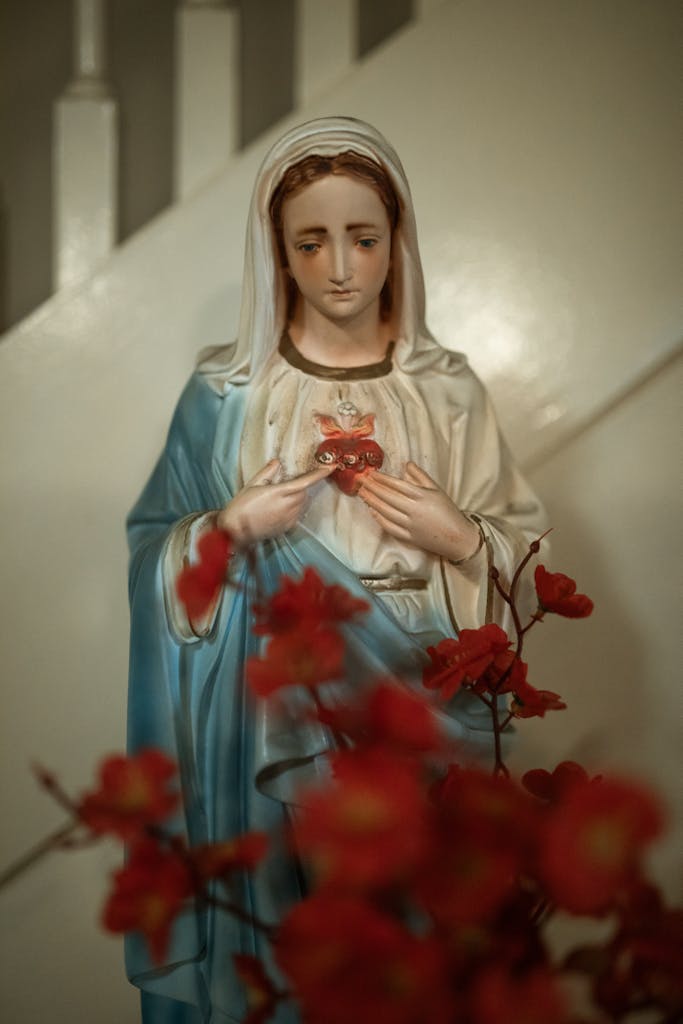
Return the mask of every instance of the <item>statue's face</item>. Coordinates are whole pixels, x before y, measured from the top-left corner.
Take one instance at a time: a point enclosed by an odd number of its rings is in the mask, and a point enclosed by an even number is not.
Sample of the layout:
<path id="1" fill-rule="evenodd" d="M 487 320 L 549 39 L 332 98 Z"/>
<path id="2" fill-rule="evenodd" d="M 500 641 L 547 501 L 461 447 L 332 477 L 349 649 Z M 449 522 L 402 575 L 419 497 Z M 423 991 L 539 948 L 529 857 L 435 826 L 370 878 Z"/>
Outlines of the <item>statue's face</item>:
<path id="1" fill-rule="evenodd" d="M 354 178 L 340 175 L 329 175 L 314 182 L 284 201 L 282 215 L 284 240 L 289 269 L 306 304 L 328 320 L 349 325 L 373 318 L 379 319 L 379 297 L 388 274 L 391 252 L 391 229 L 385 208 L 377 192 L 369 185 Z"/>

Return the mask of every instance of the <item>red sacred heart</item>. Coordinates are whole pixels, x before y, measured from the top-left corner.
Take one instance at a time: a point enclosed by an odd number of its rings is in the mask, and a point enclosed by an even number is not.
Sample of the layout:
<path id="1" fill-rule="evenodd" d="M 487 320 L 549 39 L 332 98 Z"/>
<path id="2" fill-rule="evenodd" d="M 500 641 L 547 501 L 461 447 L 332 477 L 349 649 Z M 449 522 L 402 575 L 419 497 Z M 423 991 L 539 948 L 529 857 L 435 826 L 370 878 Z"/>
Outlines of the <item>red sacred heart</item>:
<path id="1" fill-rule="evenodd" d="M 355 495 L 360 488 L 363 477 L 371 470 L 380 468 L 384 460 L 384 453 L 377 442 L 366 437 L 340 436 L 329 438 L 321 443 L 316 450 L 315 459 L 319 464 L 327 466 L 335 464 L 337 468 L 330 476 L 342 492 L 348 495 Z"/>

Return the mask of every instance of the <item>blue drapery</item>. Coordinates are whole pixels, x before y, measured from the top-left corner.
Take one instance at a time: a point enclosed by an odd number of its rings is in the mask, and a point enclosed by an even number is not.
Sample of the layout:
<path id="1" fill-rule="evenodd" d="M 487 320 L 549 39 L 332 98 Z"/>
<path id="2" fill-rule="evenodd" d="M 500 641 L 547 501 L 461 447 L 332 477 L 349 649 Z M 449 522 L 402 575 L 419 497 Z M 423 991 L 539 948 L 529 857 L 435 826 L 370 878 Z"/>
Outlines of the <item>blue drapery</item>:
<path id="1" fill-rule="evenodd" d="M 299 780 L 326 773 L 322 753 L 330 746 L 323 728 L 271 716 L 268 707 L 251 703 L 243 675 L 247 658 L 258 651 L 258 639 L 251 634 L 251 610 L 257 582 L 244 562 L 239 570 L 239 589 L 226 590 L 211 635 L 192 644 L 177 640 L 170 629 L 164 599 L 162 567 L 165 544 L 175 525 L 188 515 L 222 507 L 238 487 L 237 459 L 248 386 L 230 388 L 225 396 L 217 394 L 195 375 L 181 397 L 163 454 L 129 519 L 131 639 L 128 733 L 130 752 L 152 746 L 162 749 L 178 762 L 185 804 L 169 828 L 186 834 L 191 844 L 222 840 L 256 828 L 277 832 Z M 258 931 L 226 914 L 209 910 L 184 912 L 174 928 L 165 965 L 153 964 L 140 934 L 127 937 L 126 962 L 130 980 L 144 990 L 145 1024 L 242 1019 L 246 1010 L 242 989 L 233 971 L 232 953 L 255 953 L 272 967 L 269 949 Z M 258 546 L 255 569 L 261 594 L 273 593 L 283 574 L 299 577 L 305 565 L 314 565 L 325 581 L 339 583 L 371 603 L 371 611 L 345 630 L 348 650 L 347 677 L 359 688 L 374 675 L 392 673 L 409 680 L 424 657 L 422 649 L 361 585 L 356 577 L 302 528 Z M 277 921 L 292 902 L 302 897 L 301 871 L 291 857 L 276 849 L 253 875 L 236 879 L 234 899 L 266 922 Z M 468 725 L 465 707 L 454 728 L 474 746 L 478 745 L 476 720 Z M 278 1024 L 298 1019 L 291 1008 L 281 1006 Z"/>

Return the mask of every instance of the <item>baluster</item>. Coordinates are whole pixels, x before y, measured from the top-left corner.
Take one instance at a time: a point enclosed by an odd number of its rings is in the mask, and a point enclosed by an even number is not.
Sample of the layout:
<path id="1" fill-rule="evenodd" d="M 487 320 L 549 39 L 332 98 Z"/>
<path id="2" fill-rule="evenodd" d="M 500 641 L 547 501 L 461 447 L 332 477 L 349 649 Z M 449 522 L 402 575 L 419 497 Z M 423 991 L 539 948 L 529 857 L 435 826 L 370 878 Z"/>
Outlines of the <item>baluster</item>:
<path id="1" fill-rule="evenodd" d="M 297 0 L 295 35 L 295 105 L 304 105 L 344 75 L 357 57 L 357 0 Z"/>
<path id="2" fill-rule="evenodd" d="M 176 75 L 174 193 L 179 200 L 195 191 L 225 166 L 238 147 L 239 135 L 239 44 L 239 11 L 222 3 L 203 0 L 187 0 L 176 11 Z"/>
<path id="3" fill-rule="evenodd" d="M 117 107 L 105 77 L 105 49 L 104 0 L 74 0 L 74 77 L 55 104 L 53 115 L 53 282 L 56 289 L 75 283 L 88 275 L 99 261 L 111 251 L 116 241 L 117 211 L 117 174 L 118 152 Z"/>

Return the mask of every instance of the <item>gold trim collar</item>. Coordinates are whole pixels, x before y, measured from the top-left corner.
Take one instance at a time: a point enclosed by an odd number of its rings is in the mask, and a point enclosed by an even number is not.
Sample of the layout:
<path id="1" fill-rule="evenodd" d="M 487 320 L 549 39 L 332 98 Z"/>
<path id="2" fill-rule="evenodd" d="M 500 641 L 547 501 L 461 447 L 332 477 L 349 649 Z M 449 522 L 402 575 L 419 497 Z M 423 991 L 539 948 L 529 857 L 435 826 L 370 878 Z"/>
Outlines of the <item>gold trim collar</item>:
<path id="1" fill-rule="evenodd" d="M 292 366 L 307 374 L 324 380 L 345 381 L 353 381 L 366 380 L 385 376 L 393 370 L 393 352 L 395 343 L 391 341 L 382 360 L 375 363 L 345 368 L 338 368 L 316 363 L 303 356 L 295 346 L 286 330 L 282 335 L 278 349 L 281 356 Z"/>

